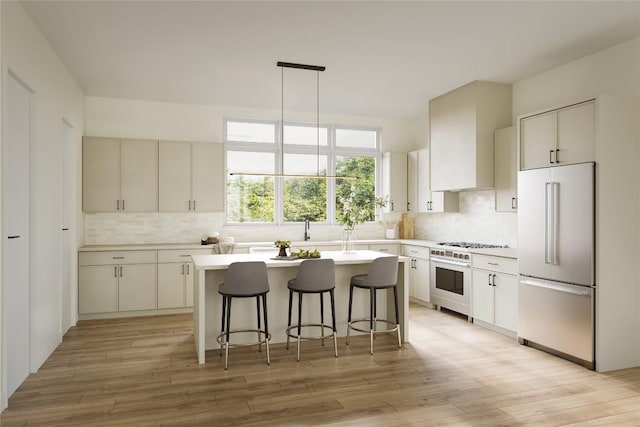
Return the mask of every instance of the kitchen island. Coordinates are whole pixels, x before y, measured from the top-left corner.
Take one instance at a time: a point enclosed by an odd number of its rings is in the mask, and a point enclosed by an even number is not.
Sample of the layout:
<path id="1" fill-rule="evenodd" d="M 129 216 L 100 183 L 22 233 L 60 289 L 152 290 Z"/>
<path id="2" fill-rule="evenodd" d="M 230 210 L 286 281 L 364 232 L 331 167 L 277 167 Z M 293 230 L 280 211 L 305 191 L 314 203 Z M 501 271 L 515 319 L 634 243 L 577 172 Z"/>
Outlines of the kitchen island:
<path id="1" fill-rule="evenodd" d="M 287 314 L 289 293 L 286 282 L 296 276 L 298 266 L 304 260 L 271 260 L 272 254 L 254 253 L 249 254 L 197 255 L 192 256 L 196 273 L 194 283 L 194 303 L 193 316 L 195 345 L 199 363 L 205 363 L 205 350 L 218 349 L 216 337 L 220 331 L 221 323 L 221 298 L 218 292 L 218 285 L 223 282 L 227 268 L 232 262 L 255 261 L 264 261 L 267 265 L 270 290 L 267 296 L 269 331 L 272 335 L 271 343 L 286 342 Z M 346 253 L 339 251 L 323 251 L 321 257 L 333 259 L 335 263 L 335 285 L 336 317 L 338 336 L 346 336 L 350 277 L 354 275 L 367 273 L 370 262 L 379 257 L 392 256 L 386 253 L 367 250 L 359 250 L 352 253 Z M 408 335 L 409 257 L 399 256 L 398 280 L 399 316 L 403 342 L 407 340 Z M 255 298 L 234 300 L 234 309 L 231 321 L 232 329 L 252 329 L 256 328 Z M 369 292 L 355 288 L 353 302 L 353 320 L 369 317 Z M 316 323 L 320 319 L 318 298 L 311 296 L 303 300 L 303 320 L 309 319 Z M 379 292 L 377 297 L 378 313 L 386 313 L 387 319 L 393 319 L 393 301 L 390 290 L 388 297 L 386 292 Z"/>

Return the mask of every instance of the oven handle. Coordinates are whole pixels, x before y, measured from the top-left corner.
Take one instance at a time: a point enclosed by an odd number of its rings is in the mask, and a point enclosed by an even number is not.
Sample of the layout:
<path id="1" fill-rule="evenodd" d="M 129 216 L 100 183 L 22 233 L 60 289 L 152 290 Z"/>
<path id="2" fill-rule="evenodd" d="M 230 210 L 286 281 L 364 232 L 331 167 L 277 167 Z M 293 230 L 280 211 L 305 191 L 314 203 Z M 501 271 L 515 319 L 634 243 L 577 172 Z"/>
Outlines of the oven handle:
<path id="1" fill-rule="evenodd" d="M 470 267 L 470 263 L 451 260 L 443 258 L 433 257 L 431 257 L 430 260 L 440 263 L 445 264 L 458 266 L 463 267 Z"/>

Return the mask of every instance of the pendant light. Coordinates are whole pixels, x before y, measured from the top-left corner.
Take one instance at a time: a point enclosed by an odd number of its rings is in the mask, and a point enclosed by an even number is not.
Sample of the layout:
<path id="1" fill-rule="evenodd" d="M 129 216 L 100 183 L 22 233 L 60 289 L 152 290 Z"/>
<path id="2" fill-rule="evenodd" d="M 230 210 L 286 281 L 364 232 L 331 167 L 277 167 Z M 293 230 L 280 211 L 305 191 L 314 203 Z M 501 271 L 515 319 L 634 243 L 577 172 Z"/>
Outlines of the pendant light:
<path id="1" fill-rule="evenodd" d="M 262 173 L 249 173 L 235 172 L 229 174 L 232 176 L 249 176 L 272 177 L 307 178 L 311 178 L 324 179 L 329 178 L 352 179 L 356 179 L 356 177 L 346 176 L 324 175 L 320 175 L 320 153 L 319 136 L 320 132 L 319 115 L 319 73 L 325 71 L 327 67 L 321 66 L 294 63 L 278 61 L 277 66 L 281 68 L 281 121 L 280 144 L 280 152 L 281 158 L 280 166 L 282 171 L 284 171 L 284 68 L 289 68 L 307 70 L 316 72 L 316 145 L 317 169 L 315 175 L 309 174 Z"/>

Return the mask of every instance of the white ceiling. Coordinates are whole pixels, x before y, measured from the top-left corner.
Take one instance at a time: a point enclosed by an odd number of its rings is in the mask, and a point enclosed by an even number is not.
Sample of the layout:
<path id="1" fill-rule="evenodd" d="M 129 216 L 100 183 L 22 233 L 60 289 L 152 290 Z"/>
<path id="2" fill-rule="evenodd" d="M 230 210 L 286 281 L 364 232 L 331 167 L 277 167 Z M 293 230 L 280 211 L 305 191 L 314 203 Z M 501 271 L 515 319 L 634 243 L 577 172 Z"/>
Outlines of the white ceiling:
<path id="1" fill-rule="evenodd" d="M 281 61 L 327 66 L 327 70 L 320 74 L 320 112 L 395 118 L 414 118 L 425 114 L 429 99 L 474 80 L 514 82 L 640 35 L 640 1 L 435 2 L 373 1 L 342 2 L 338 1 L 229 1 L 22 1 L 23 6 L 88 96 L 107 97 L 256 108 L 281 108 L 281 70 L 275 63 Z M 315 73 L 309 71 L 285 70 L 285 110 L 315 111 Z"/>

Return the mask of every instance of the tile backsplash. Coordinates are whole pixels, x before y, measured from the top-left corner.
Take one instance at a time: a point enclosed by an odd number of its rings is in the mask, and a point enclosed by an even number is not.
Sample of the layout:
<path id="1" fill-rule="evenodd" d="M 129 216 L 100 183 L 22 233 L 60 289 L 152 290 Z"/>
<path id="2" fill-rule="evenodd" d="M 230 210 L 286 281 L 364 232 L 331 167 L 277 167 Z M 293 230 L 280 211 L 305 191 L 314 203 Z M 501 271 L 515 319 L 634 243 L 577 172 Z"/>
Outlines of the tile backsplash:
<path id="1" fill-rule="evenodd" d="M 416 239 L 421 239 L 439 241 L 464 241 L 489 244 L 504 245 L 511 247 L 517 247 L 517 214 L 512 212 L 496 212 L 494 208 L 495 198 L 494 190 L 460 192 L 460 208 L 458 213 L 431 213 L 417 214 L 414 219 L 414 231 Z"/>
<path id="2" fill-rule="evenodd" d="M 201 238 L 217 232 L 222 236 L 231 236 L 237 242 L 267 242 L 279 239 L 297 241 L 303 240 L 304 232 L 302 224 L 279 226 L 258 226 L 254 225 L 224 226 L 224 213 L 100 213 L 96 214 L 85 214 L 85 244 L 113 244 L 176 243 L 199 242 Z M 312 224 L 310 230 L 312 240 L 341 240 L 343 226 L 336 226 Z M 356 227 L 356 236 L 360 239 L 383 239 L 385 234 L 383 226 L 376 224 L 361 224 Z"/>
<path id="3" fill-rule="evenodd" d="M 172 243 L 199 242 L 201 238 L 215 231 L 224 236 L 231 236 L 238 242 L 267 242 L 279 239 L 298 241 L 303 240 L 303 229 L 301 224 L 280 226 L 258 226 L 252 225 L 224 226 L 224 213 L 111 213 L 85 214 L 85 244 Z M 504 245 L 517 247 L 517 217 L 515 213 L 494 212 L 494 190 L 460 192 L 460 213 L 433 213 L 417 214 L 414 218 L 414 231 L 416 239 L 443 241 L 466 241 Z M 312 224 L 310 231 L 312 240 L 341 240 L 342 227 Z M 384 227 L 378 224 L 361 224 L 356 227 L 356 235 L 358 239 L 384 239 L 385 235 Z M 384 218 L 396 222 L 400 217 L 392 215 Z"/>

